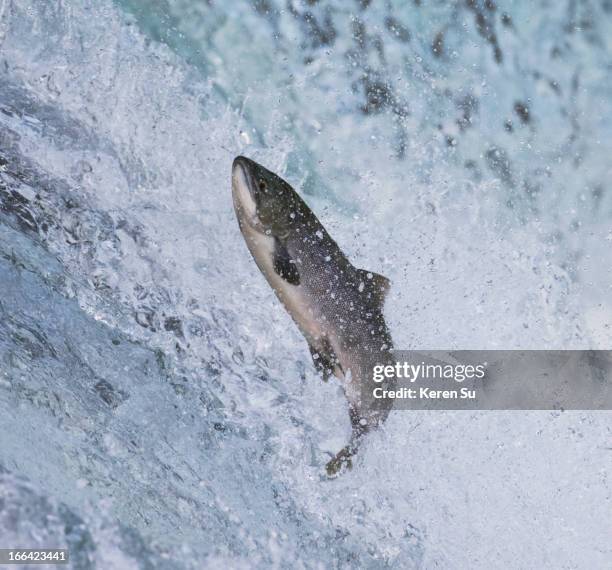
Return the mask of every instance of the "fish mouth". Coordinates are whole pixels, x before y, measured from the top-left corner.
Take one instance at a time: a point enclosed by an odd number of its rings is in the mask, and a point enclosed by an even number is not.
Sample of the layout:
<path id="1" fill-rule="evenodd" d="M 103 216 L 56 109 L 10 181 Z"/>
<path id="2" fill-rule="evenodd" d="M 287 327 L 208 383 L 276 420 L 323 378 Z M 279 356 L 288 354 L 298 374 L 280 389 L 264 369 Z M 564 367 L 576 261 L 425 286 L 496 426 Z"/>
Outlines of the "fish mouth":
<path id="1" fill-rule="evenodd" d="M 239 221 L 248 223 L 253 228 L 263 232 L 262 224 L 257 215 L 257 189 L 253 174 L 255 162 L 243 156 L 239 156 L 234 159 L 232 167 L 232 192 L 234 205 Z"/>

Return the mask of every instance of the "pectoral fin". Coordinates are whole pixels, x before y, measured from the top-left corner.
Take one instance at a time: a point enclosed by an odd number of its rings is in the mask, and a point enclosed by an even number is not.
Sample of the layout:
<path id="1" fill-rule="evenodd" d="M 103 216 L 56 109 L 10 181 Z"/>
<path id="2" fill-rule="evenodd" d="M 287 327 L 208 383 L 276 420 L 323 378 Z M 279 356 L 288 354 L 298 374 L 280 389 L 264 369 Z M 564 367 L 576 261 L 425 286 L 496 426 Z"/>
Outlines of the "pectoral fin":
<path id="1" fill-rule="evenodd" d="M 274 266 L 274 270 L 279 276 L 292 285 L 299 285 L 300 281 L 300 277 L 298 269 L 285 246 L 277 239 L 275 241 L 273 265 Z"/>

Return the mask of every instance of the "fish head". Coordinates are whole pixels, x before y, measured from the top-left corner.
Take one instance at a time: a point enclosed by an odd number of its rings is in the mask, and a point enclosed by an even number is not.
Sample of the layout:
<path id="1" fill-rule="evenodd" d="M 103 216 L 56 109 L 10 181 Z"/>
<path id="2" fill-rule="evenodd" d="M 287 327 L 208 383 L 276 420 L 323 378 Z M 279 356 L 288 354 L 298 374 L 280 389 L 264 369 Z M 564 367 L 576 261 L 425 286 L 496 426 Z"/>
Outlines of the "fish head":
<path id="1" fill-rule="evenodd" d="M 251 229 L 261 233 L 282 239 L 286 237 L 297 224 L 303 210 L 302 201 L 290 185 L 280 177 L 249 158 L 239 156 L 233 161 L 232 174 L 232 191 L 235 210 L 240 224 L 247 224 Z"/>

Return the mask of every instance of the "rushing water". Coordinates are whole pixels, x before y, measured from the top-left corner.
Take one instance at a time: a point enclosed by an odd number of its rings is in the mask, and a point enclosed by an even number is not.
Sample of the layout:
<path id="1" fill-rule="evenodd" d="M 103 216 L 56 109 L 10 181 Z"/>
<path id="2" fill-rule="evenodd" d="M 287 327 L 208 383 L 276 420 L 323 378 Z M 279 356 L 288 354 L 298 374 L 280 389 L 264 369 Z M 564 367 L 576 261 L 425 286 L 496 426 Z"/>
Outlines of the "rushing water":
<path id="1" fill-rule="evenodd" d="M 0 1 L 0 547 L 70 547 L 73 568 L 370 567 L 374 568 L 607 567 L 611 562 L 610 478 L 612 425 L 609 413 L 561 412 L 397 413 L 365 443 L 354 470 L 331 482 L 322 477 L 324 463 L 350 433 L 345 402 L 335 383 L 323 384 L 313 370 L 306 345 L 251 260 L 235 223 L 228 174 L 235 154 L 247 154 L 283 175 L 300 191 L 355 264 L 388 275 L 393 285 L 386 309 L 396 346 L 403 348 L 611 348 L 612 196 L 609 185 L 612 126 L 612 6 L 608 1 L 514 2 L 231 1 Z"/>

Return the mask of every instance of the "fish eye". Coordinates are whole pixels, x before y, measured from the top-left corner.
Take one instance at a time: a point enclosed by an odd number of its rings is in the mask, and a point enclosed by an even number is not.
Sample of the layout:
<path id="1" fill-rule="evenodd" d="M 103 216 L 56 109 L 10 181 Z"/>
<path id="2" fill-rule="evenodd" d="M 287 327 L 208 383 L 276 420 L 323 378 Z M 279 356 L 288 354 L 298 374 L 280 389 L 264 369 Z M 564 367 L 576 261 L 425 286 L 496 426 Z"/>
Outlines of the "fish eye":
<path id="1" fill-rule="evenodd" d="M 267 187 L 267 186 L 264 180 L 260 180 L 258 185 L 260 190 L 263 191 L 265 191 Z"/>

